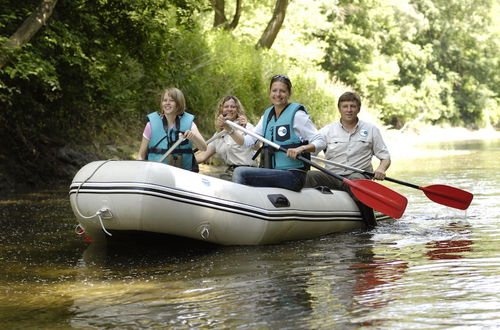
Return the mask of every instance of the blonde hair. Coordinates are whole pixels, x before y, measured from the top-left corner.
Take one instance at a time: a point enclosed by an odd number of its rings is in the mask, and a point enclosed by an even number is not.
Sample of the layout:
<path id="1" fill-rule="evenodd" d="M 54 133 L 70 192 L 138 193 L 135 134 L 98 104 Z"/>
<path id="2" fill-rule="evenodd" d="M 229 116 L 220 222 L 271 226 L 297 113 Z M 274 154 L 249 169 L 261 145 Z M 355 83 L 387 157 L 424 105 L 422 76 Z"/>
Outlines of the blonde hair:
<path id="1" fill-rule="evenodd" d="M 186 108 L 186 103 L 184 95 L 181 90 L 177 88 L 172 87 L 170 88 L 166 88 L 163 92 L 161 96 L 160 103 L 160 108 L 164 98 L 167 94 L 173 99 L 176 105 L 177 115 L 183 114 Z"/>
<path id="2" fill-rule="evenodd" d="M 229 95 L 220 99 L 217 105 L 218 110 L 215 116 L 216 121 L 218 117 L 218 116 L 222 114 L 223 114 L 223 107 L 226 102 L 233 99 L 236 104 L 237 110 L 237 114 L 240 115 L 245 115 L 245 110 L 242 104 L 238 98 L 235 96 Z"/>

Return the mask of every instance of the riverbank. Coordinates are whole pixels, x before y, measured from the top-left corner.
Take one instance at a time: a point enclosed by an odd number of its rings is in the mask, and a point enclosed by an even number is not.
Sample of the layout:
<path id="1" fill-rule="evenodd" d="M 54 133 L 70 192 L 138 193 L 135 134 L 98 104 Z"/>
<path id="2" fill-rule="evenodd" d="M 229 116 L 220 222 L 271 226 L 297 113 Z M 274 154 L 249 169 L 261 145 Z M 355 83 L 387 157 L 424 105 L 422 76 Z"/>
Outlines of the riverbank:
<path id="1" fill-rule="evenodd" d="M 461 151 L 453 150 L 431 149 L 425 148 L 426 144 L 479 140 L 489 140 L 500 139 L 500 132 L 493 129 L 469 130 L 462 128 L 440 127 L 431 126 L 415 130 L 411 130 L 404 132 L 397 130 L 387 130 L 383 132 L 384 139 L 390 150 L 392 159 L 405 159 L 423 157 L 438 157 L 444 154 L 454 153 L 458 153 Z"/>

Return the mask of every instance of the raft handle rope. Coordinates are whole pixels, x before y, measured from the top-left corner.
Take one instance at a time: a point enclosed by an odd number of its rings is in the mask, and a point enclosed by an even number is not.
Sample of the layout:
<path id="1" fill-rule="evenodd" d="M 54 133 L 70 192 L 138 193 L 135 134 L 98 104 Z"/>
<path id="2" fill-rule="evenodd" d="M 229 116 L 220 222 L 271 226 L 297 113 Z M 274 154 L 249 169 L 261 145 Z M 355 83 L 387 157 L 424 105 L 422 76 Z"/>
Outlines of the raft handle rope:
<path id="1" fill-rule="evenodd" d="M 91 219 L 95 217 L 98 217 L 102 229 L 107 235 L 112 236 L 112 234 L 108 231 L 106 229 L 103 222 L 103 218 L 107 219 L 111 219 L 113 216 L 110 210 L 109 209 L 104 207 L 99 210 L 94 214 L 90 216 L 84 216 L 80 211 L 78 207 L 78 196 L 80 188 L 105 164 L 111 160 L 107 160 L 101 164 L 92 172 L 88 178 L 81 182 L 77 189 L 75 196 L 75 208 L 78 214 L 81 218 L 87 219 Z"/>

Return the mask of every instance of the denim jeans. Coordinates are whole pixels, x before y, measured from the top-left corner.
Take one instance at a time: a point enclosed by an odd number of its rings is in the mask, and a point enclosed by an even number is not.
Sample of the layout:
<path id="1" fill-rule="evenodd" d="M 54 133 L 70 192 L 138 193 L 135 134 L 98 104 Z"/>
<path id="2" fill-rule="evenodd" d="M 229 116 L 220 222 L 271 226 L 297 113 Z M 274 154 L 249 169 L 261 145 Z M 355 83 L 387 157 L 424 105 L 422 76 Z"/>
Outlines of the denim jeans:
<path id="1" fill-rule="evenodd" d="M 263 187 L 277 187 L 296 191 L 300 191 L 304 185 L 306 176 L 306 171 L 300 170 L 283 170 L 242 166 L 234 169 L 232 180 L 234 182 L 252 186 Z"/>

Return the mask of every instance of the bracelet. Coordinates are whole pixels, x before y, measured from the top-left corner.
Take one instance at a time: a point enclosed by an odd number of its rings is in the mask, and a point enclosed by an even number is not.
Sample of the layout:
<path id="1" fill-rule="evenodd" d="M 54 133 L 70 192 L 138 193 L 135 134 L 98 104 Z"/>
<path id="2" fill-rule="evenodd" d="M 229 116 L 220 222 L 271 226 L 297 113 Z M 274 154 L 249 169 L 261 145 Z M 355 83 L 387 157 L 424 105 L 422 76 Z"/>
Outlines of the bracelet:
<path id="1" fill-rule="evenodd" d="M 227 131 L 227 134 L 230 135 L 234 133 L 234 129 L 232 127 L 230 131 Z"/>

